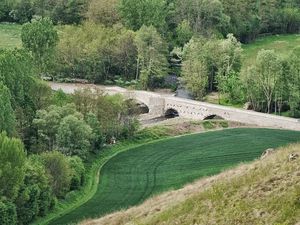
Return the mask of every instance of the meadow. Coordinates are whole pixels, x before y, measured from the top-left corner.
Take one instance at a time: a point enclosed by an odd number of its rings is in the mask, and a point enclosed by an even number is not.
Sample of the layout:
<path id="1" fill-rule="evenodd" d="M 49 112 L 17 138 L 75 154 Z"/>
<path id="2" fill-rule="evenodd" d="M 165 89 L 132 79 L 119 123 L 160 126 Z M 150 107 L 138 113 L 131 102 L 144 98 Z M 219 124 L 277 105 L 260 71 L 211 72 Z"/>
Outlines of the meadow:
<path id="1" fill-rule="evenodd" d="M 128 150 L 117 155 L 108 161 L 103 167 L 101 171 L 100 181 L 96 193 L 91 199 L 81 206 L 67 214 L 57 219 L 50 222 L 50 224 L 66 224 L 79 221 L 86 218 L 94 218 L 125 208 L 142 203 L 145 199 L 162 192 L 172 189 L 177 189 L 202 177 L 210 176 L 243 162 L 251 161 L 259 157 L 264 150 L 268 148 L 274 148 L 285 145 L 289 143 L 300 141 L 300 133 L 293 131 L 262 129 L 239 128 L 190 135 L 167 139 Z"/>
<path id="2" fill-rule="evenodd" d="M 21 37 L 20 39 L 21 31 L 21 25 L 13 24 L 4 23 L 0 24 L 0 48 L 12 49 L 16 47 L 20 47 L 21 45 Z"/>
<path id="3" fill-rule="evenodd" d="M 243 67 L 246 67 L 254 63 L 256 59 L 257 55 L 258 52 L 263 49 L 268 50 L 274 50 L 275 52 L 283 57 L 287 57 L 290 53 L 295 47 L 300 46 L 300 34 L 293 34 L 289 35 L 276 35 L 259 38 L 257 40 L 250 44 L 243 45 Z"/>

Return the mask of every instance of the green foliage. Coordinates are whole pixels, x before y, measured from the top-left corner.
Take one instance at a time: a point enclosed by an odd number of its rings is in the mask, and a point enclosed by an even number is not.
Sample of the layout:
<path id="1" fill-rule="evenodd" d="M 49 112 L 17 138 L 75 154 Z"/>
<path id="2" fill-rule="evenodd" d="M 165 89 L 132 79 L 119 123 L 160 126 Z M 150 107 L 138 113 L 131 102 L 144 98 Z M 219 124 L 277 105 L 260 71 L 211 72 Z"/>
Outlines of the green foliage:
<path id="1" fill-rule="evenodd" d="M 137 128 L 135 119 L 135 114 L 132 115 L 131 111 L 135 111 L 134 106 L 125 101 L 121 95 L 107 96 L 103 95 L 99 90 L 94 92 L 89 89 L 83 89 L 83 90 L 75 92 L 74 97 L 74 102 L 78 111 L 83 114 L 87 122 L 93 130 L 92 141 L 93 145 L 97 148 L 94 150 L 98 150 L 99 145 L 103 140 L 102 134 L 106 136 L 106 140 L 109 140 L 111 137 L 122 138 L 122 135 L 127 135 L 133 133 Z M 95 127 L 96 123 L 100 125 L 100 130 L 96 125 Z"/>
<path id="2" fill-rule="evenodd" d="M 49 63 L 52 63 L 51 56 L 52 58 L 54 49 L 58 42 L 58 36 L 57 32 L 54 27 L 52 21 L 48 18 L 42 18 L 36 19 L 31 21 L 30 23 L 26 23 L 22 28 L 22 32 L 21 37 L 24 48 L 31 52 L 34 58 L 35 62 L 38 67 L 40 73 L 45 72 L 49 69 Z"/>
<path id="3" fill-rule="evenodd" d="M 300 57 L 299 50 L 299 46 L 290 56 L 288 62 L 288 68 L 289 66 L 288 73 L 288 78 L 289 98 L 289 103 L 292 113 L 293 117 L 299 114 L 300 108 Z"/>
<path id="4" fill-rule="evenodd" d="M 209 121 L 205 121 L 203 122 L 203 126 L 206 130 L 210 130 L 215 128 L 215 124 L 213 122 Z"/>
<path id="5" fill-rule="evenodd" d="M 135 30 L 139 30 L 143 26 L 153 26 L 158 29 L 162 28 L 165 24 L 166 14 L 166 1 L 164 0 L 121 0 L 120 2 L 119 9 L 121 17 L 125 25 L 131 29 Z"/>
<path id="6" fill-rule="evenodd" d="M 114 80 L 115 75 L 119 75 L 126 80 L 130 80 L 135 78 L 136 66 L 136 58 L 137 52 L 133 41 L 135 36 L 133 32 L 125 29 L 123 27 L 117 26 L 110 28 L 88 22 L 87 22 L 82 25 L 77 27 L 68 26 L 63 29 L 63 31 L 60 42 L 57 48 L 57 69 L 55 77 L 85 78 L 93 82 L 103 83 L 107 80 Z"/>
<path id="7" fill-rule="evenodd" d="M 208 83 L 208 69 L 205 61 L 205 57 L 201 54 L 202 50 L 203 44 L 200 40 L 195 39 L 191 39 L 189 43 L 185 45 L 184 50 L 184 57 L 182 69 L 182 75 L 183 81 L 187 89 L 191 91 L 197 99 L 202 99 L 205 95 Z"/>
<path id="8" fill-rule="evenodd" d="M 228 101 L 229 99 L 229 102 L 234 104 L 243 103 L 245 99 L 244 95 L 243 84 L 241 80 L 240 79 L 239 74 L 238 74 L 234 72 L 230 73 L 226 76 L 218 76 L 218 89 L 219 93 L 223 94 Z"/>
<path id="9" fill-rule="evenodd" d="M 111 26 L 116 23 L 120 21 L 120 18 L 118 10 L 118 0 L 91 0 L 88 7 L 87 14 L 87 18 L 91 21 L 95 23 L 99 23 L 103 24 L 107 26 Z"/>
<path id="10" fill-rule="evenodd" d="M 71 178 L 72 171 L 69 164 L 68 159 L 68 158 L 61 153 L 56 151 L 51 151 L 53 152 L 49 152 L 41 154 L 42 161 L 45 167 L 47 172 L 49 175 L 51 187 L 53 191 L 54 194 L 58 197 L 64 197 L 67 191 L 69 191 L 72 177 Z"/>
<path id="11" fill-rule="evenodd" d="M 57 145 L 60 151 L 61 151 L 66 155 L 77 155 L 83 158 L 85 158 L 87 154 L 91 147 L 89 139 L 92 133 L 92 130 L 89 125 L 86 124 L 85 121 L 72 115 L 67 115 L 69 116 L 64 117 L 60 123 L 60 124 L 57 131 Z"/>
<path id="12" fill-rule="evenodd" d="M 0 82 L 0 132 L 5 131 L 10 135 L 14 134 L 15 132 L 16 121 L 15 120 L 15 116 L 11 103 L 11 96 L 8 88 L 5 86 Z"/>
<path id="13" fill-rule="evenodd" d="M 83 184 L 84 182 L 85 168 L 81 158 L 77 157 L 78 156 L 74 156 L 68 158 L 71 170 L 71 174 L 72 178 L 71 179 L 70 190 L 76 190 L 80 188 Z"/>
<path id="14" fill-rule="evenodd" d="M 56 146 L 57 148 L 57 136 L 60 125 L 63 119 L 68 116 L 73 115 L 78 118 L 82 117 L 76 110 L 74 105 L 72 104 L 68 104 L 61 107 L 53 105 L 44 110 L 41 110 L 37 111 L 36 117 L 33 122 L 37 129 L 38 133 L 38 140 L 46 150 L 53 150 Z"/>
<path id="15" fill-rule="evenodd" d="M 241 66 L 241 51 L 242 53 L 241 45 L 233 35 L 229 34 L 225 40 L 212 40 L 206 41 L 203 39 L 198 39 L 194 38 L 184 46 L 183 53 L 183 63 L 182 72 L 183 80 L 187 88 L 194 94 L 197 99 L 202 99 L 208 91 L 212 91 L 219 88 L 222 92 L 226 91 L 224 85 L 229 84 L 225 82 L 232 73 L 239 73 Z M 220 85 L 218 81 L 221 81 Z"/>
<path id="16" fill-rule="evenodd" d="M 255 108 L 256 109 L 266 106 L 266 110 L 269 114 L 272 110 L 272 102 L 274 98 L 275 91 L 280 83 L 280 77 L 283 76 L 283 67 L 282 60 L 276 55 L 274 51 L 270 50 L 261 50 L 258 54 L 256 63 L 253 67 L 249 67 L 245 74 L 245 79 L 247 95 L 250 100 Z M 265 105 L 259 106 L 261 98 L 264 100 Z"/>
<path id="17" fill-rule="evenodd" d="M 166 55 L 167 49 L 165 44 L 163 40 L 159 34 L 153 26 L 142 26 L 140 30 L 136 33 L 135 43 L 137 47 L 138 51 L 138 69 L 140 69 L 140 78 L 141 84 L 144 89 L 151 88 L 155 87 L 155 78 L 160 77 L 164 77 L 167 73 L 167 62 Z"/>
<path id="18" fill-rule="evenodd" d="M 9 90 L 11 97 L 11 106 L 15 112 L 17 133 L 23 140 L 26 147 L 30 147 L 33 141 L 33 136 L 32 121 L 35 115 L 35 111 L 47 105 L 47 100 L 51 92 L 49 87 L 35 78 L 35 72 L 32 59 L 25 50 L 4 50 L 0 52 L 0 80 Z"/>
<path id="19" fill-rule="evenodd" d="M 32 156 L 27 159 L 25 169 L 25 175 L 24 182 L 19 191 L 16 201 L 17 212 L 18 218 L 19 223 L 28 224 L 33 221 L 37 217 L 46 215 L 53 206 L 54 198 L 52 191 L 50 187 L 50 181 L 46 170 L 39 157 Z"/>
<path id="20" fill-rule="evenodd" d="M 0 200 L 0 224 L 5 225 L 16 225 L 17 223 L 17 215 L 15 206 L 12 202 L 5 200 Z"/>
<path id="21" fill-rule="evenodd" d="M 61 90 L 57 90 L 59 91 L 55 91 L 52 96 L 52 103 L 57 106 L 60 106 L 61 107 L 72 103 L 72 97 Z"/>
<path id="22" fill-rule="evenodd" d="M 50 96 L 50 88 L 43 83 L 35 78 L 35 72 L 33 64 L 32 59 L 24 50 L 5 50 L 1 51 L 0 49 L 0 80 L 9 90 L 11 97 L 10 99 L 11 105 L 15 113 L 17 124 L 17 132 L 22 138 L 27 148 L 31 145 L 32 125 L 32 121 L 35 115 L 36 110 L 47 105 L 49 94 Z M 7 118 L 11 120 L 10 116 L 12 117 L 13 113 Z"/>
<path id="23" fill-rule="evenodd" d="M 91 146 L 94 151 L 99 151 L 102 147 L 103 144 L 105 140 L 101 127 L 100 123 L 98 120 L 97 116 L 93 113 L 92 114 L 91 112 L 87 114 L 85 120 L 87 124 L 91 127 L 92 131 L 92 133 L 90 137 Z"/>
<path id="24" fill-rule="evenodd" d="M 177 0 L 176 3 L 176 9 L 178 20 L 181 21 L 187 20 L 192 29 L 196 33 L 201 34 L 206 36 L 211 35 L 218 32 L 222 32 L 227 25 L 230 19 L 224 12 L 222 4 L 219 0 L 191 0 L 181 1 Z M 227 35 L 228 31 L 223 34 Z"/>
<path id="25" fill-rule="evenodd" d="M 176 29 L 177 41 L 177 43 L 178 45 L 183 47 L 184 45 L 190 41 L 194 34 L 190 26 L 190 24 L 187 20 L 183 20 L 178 26 Z"/>
<path id="26" fill-rule="evenodd" d="M 85 10 L 85 0 L 57 0 L 51 14 L 51 18 L 57 25 L 57 23 L 68 24 L 79 24 L 83 18 L 83 13 Z"/>
<path id="27" fill-rule="evenodd" d="M 31 0 L 19 0 L 19 1 L 14 8 L 10 13 L 10 16 L 17 22 L 22 24 L 28 22 L 32 19 L 34 14 L 33 1 Z"/>
<path id="28" fill-rule="evenodd" d="M 26 155 L 23 145 L 20 140 L 8 138 L 5 133 L 1 133 L 0 136 L 0 195 L 5 197 L 11 200 L 13 200 L 17 197 L 18 191 L 23 181 L 25 172 L 24 170 Z"/>

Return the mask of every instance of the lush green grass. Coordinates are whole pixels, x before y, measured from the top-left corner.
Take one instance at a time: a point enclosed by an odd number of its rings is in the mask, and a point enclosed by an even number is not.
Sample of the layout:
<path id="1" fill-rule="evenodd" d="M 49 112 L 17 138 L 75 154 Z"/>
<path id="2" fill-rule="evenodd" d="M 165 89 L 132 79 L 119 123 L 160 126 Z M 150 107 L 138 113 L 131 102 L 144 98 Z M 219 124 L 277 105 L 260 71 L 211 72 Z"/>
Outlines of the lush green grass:
<path id="1" fill-rule="evenodd" d="M 260 38 L 251 44 L 243 45 L 244 53 L 243 67 L 246 67 L 254 63 L 256 59 L 257 55 L 257 54 L 261 49 L 272 50 L 284 57 L 288 55 L 296 46 L 300 46 L 300 35 L 295 34 L 293 35 L 276 35 Z"/>
<path id="2" fill-rule="evenodd" d="M 0 48 L 6 48 L 10 49 L 21 46 L 21 40 L 20 36 L 21 32 L 21 26 L 22 25 L 2 23 L 4 24 L 0 24 Z"/>
<path id="3" fill-rule="evenodd" d="M 300 133 L 292 131 L 261 129 L 252 129 L 245 128 L 241 129 L 232 129 L 191 135 L 168 139 L 142 146 L 120 153 L 108 161 L 103 167 L 101 171 L 100 183 L 96 192 L 92 199 L 73 211 L 58 219 L 50 222 L 56 225 L 79 221 L 85 218 L 96 217 L 124 208 L 140 203 L 149 197 L 160 192 L 174 188 L 178 188 L 201 177 L 215 174 L 238 163 L 252 160 L 259 156 L 263 150 L 272 147 L 276 147 L 300 140 Z"/>
<path id="4" fill-rule="evenodd" d="M 176 202 L 173 206 L 161 196 L 155 200 L 161 203 L 162 211 L 149 213 L 151 205 L 145 204 L 139 207 L 139 210 L 133 210 L 125 214 L 115 216 L 102 222 L 101 224 L 110 224 L 110 221 L 123 221 L 117 224 L 128 224 L 132 221 L 136 224 L 143 225 L 190 224 L 206 225 L 211 224 L 226 225 L 230 224 L 241 225 L 250 224 L 263 225 L 286 225 L 299 224 L 300 218 L 299 186 L 300 178 L 299 174 L 300 168 L 300 157 L 290 162 L 287 157 L 291 154 L 300 154 L 300 145 L 298 144 L 278 149 L 275 153 L 253 163 L 239 166 L 233 170 L 225 172 L 220 176 L 215 178 L 214 182 L 206 182 L 206 188 L 201 188 L 201 181 L 188 190 L 181 190 L 176 194 L 182 196 L 180 201 L 173 200 L 171 203 Z M 176 195 L 171 192 L 170 195 Z M 98 220 L 96 224 L 100 224 Z M 165 206 L 164 203 L 169 205 Z"/>

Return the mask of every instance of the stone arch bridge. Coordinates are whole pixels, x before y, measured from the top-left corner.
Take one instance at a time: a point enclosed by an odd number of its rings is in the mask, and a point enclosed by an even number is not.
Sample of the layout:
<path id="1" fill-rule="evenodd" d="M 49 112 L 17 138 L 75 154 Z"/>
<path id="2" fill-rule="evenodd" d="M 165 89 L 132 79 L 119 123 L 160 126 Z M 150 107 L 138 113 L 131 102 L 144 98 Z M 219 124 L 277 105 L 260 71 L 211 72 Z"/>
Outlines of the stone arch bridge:
<path id="1" fill-rule="evenodd" d="M 217 105 L 198 101 L 180 98 L 165 94 L 161 94 L 145 91 L 133 91 L 118 87 L 112 87 L 93 85 L 71 84 L 62 84 L 49 82 L 50 85 L 53 90 L 58 90 L 60 89 L 67 93 L 72 93 L 76 90 L 88 87 L 95 89 L 97 88 L 102 90 L 107 94 L 111 95 L 116 94 L 122 94 L 125 98 L 134 99 L 146 105 L 149 109 L 149 116 L 156 117 L 165 116 L 166 112 L 171 111 L 175 112 L 180 117 L 201 120 L 217 117 L 227 120 L 256 125 L 264 127 L 277 128 L 295 130 L 300 130 L 300 120 L 262 113 L 246 110 L 238 109 L 231 107 Z"/>

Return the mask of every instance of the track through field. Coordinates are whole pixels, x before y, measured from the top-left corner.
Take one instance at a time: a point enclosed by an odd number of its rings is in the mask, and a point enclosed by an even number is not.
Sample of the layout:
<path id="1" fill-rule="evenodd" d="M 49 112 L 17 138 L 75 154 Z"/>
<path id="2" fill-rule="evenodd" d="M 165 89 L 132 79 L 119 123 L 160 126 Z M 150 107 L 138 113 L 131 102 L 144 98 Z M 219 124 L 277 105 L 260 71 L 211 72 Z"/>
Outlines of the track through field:
<path id="1" fill-rule="evenodd" d="M 241 128 L 237 128 L 191 135 L 168 139 L 138 147 L 119 154 L 107 162 L 101 170 L 100 182 L 96 194 L 87 202 L 73 211 L 51 222 L 56 225 L 72 223 L 80 221 L 86 218 L 94 218 L 141 203 L 146 199 L 155 194 L 172 189 L 178 189 L 184 185 L 202 177 L 216 174 L 227 168 L 231 167 L 239 163 L 253 160 L 261 155 L 264 150 L 268 148 L 274 148 L 285 145 L 289 143 L 300 141 L 300 132 L 280 130 Z"/>

